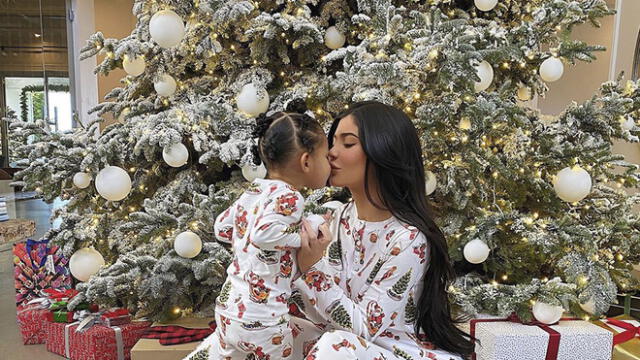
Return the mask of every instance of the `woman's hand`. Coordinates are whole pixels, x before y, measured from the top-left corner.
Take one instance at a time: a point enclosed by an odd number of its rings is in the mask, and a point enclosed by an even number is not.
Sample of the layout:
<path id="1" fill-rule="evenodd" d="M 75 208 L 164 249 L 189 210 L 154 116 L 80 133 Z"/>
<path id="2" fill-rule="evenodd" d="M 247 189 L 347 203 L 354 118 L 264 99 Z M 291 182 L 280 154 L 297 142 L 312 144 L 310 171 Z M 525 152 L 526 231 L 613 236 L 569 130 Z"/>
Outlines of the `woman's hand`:
<path id="1" fill-rule="evenodd" d="M 308 270 L 322 258 L 326 249 L 331 242 L 333 237 L 329 229 L 330 219 L 329 217 L 319 228 L 318 234 L 314 233 L 310 225 L 306 220 L 302 219 L 302 226 L 300 231 L 301 241 L 301 248 L 298 250 L 297 255 L 298 268 L 303 273 L 307 272 Z"/>

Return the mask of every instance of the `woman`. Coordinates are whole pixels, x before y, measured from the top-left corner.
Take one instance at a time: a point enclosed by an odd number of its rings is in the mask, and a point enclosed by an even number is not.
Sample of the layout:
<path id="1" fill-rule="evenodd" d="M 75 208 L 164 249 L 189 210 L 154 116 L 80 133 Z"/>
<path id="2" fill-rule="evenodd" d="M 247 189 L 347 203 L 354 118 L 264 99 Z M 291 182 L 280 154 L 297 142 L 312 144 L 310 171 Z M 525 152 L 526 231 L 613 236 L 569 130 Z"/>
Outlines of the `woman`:
<path id="1" fill-rule="evenodd" d="M 444 236 L 432 219 L 425 192 L 425 178 L 421 148 L 416 130 L 410 120 L 402 111 L 378 102 L 362 102 L 353 105 L 335 120 L 329 134 L 329 156 L 332 168 L 330 184 L 350 189 L 353 201 L 335 210 L 329 233 L 316 235 L 305 221 L 301 233 L 303 246 L 297 256 L 301 277 L 293 283 L 298 292 L 291 297 L 308 320 L 294 317 L 292 321 L 295 347 L 294 358 L 319 359 L 347 358 L 352 359 L 459 359 L 470 354 L 474 346 L 468 335 L 457 328 L 451 317 L 446 289 L 453 275 Z"/>

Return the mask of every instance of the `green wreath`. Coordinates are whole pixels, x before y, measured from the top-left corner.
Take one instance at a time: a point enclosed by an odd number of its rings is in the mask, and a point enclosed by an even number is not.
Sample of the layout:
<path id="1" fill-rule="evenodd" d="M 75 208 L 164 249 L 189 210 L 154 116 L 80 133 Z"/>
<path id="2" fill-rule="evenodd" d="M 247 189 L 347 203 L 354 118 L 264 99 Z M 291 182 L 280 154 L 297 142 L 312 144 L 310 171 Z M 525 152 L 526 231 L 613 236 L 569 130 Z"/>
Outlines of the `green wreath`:
<path id="1" fill-rule="evenodd" d="M 22 121 L 26 122 L 28 119 L 28 109 L 27 105 L 28 93 L 44 92 L 44 85 L 29 85 L 21 88 L 20 101 L 21 113 L 22 117 Z M 61 85 L 48 85 L 49 91 L 69 92 L 69 85 L 59 84 Z"/>

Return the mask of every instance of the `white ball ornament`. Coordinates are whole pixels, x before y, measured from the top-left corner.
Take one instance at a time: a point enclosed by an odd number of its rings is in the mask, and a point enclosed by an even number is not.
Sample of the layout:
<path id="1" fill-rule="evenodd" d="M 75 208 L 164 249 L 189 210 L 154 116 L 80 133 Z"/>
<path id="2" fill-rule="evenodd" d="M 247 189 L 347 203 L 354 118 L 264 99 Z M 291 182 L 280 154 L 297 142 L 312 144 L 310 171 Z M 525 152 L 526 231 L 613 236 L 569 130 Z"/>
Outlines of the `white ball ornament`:
<path id="1" fill-rule="evenodd" d="M 83 248 L 77 251 L 70 257 L 69 264 L 70 271 L 75 278 L 84 282 L 88 281 L 91 276 L 98 272 L 101 266 L 105 264 L 104 258 L 99 252 L 92 248 Z"/>
<path id="2" fill-rule="evenodd" d="M 490 63 L 486 61 L 482 61 L 479 65 L 475 66 L 475 69 L 480 79 L 479 83 L 475 81 L 474 88 L 476 92 L 480 92 L 485 90 L 490 87 L 494 77 L 494 72 L 492 67 Z"/>
<path id="3" fill-rule="evenodd" d="M 519 87 L 517 91 L 517 96 L 519 100 L 523 101 L 527 101 L 531 99 L 531 91 L 529 87 L 523 85 Z"/>
<path id="4" fill-rule="evenodd" d="M 75 174 L 73 178 L 73 182 L 75 186 L 81 189 L 83 189 L 89 186 L 92 179 L 90 174 L 83 172 L 79 172 Z"/>
<path id="5" fill-rule="evenodd" d="M 172 10 L 162 10 L 155 13 L 152 17 L 149 23 L 149 29 L 151 37 L 161 48 L 170 48 L 180 43 L 185 35 L 185 27 L 182 18 Z"/>
<path id="6" fill-rule="evenodd" d="M 251 182 L 258 178 L 263 179 L 267 174 L 267 170 L 263 163 L 259 164 L 261 165 L 256 166 L 252 164 L 248 164 L 242 167 L 242 174 L 247 181 Z"/>
<path id="7" fill-rule="evenodd" d="M 114 166 L 107 166 L 98 173 L 95 182 L 96 189 L 101 196 L 106 199 L 112 201 L 118 201 L 123 199 L 128 195 L 131 190 L 131 179 L 128 173 L 120 167 Z"/>
<path id="8" fill-rule="evenodd" d="M 137 76 L 143 73 L 145 69 L 145 61 L 143 56 L 139 56 L 132 58 L 125 54 L 123 62 L 123 67 L 127 74 L 134 76 Z"/>
<path id="9" fill-rule="evenodd" d="M 562 77 L 564 70 L 564 66 L 562 62 L 559 58 L 555 57 L 550 57 L 544 61 L 540 66 L 539 71 L 540 75 L 544 81 L 549 82 L 554 82 L 558 80 Z"/>
<path id="10" fill-rule="evenodd" d="M 590 174 L 585 170 L 578 166 L 574 166 L 573 168 L 567 167 L 561 170 L 556 176 L 553 182 L 554 189 L 559 197 L 563 200 L 570 203 L 577 202 L 585 198 L 591 192 L 592 180 Z"/>
<path id="11" fill-rule="evenodd" d="M 166 97 L 173 95 L 176 89 L 177 85 L 175 79 L 171 76 L 167 74 L 163 74 L 161 78 L 158 81 L 154 82 L 154 88 L 158 95 Z"/>
<path id="12" fill-rule="evenodd" d="M 162 155 L 164 160 L 169 166 L 174 167 L 180 167 L 187 163 L 189 157 L 189 153 L 187 148 L 184 144 L 180 143 L 176 143 L 164 147 Z"/>
<path id="13" fill-rule="evenodd" d="M 484 11 L 491 11 L 497 4 L 498 0 L 474 0 L 475 5 L 479 10 Z"/>
<path id="14" fill-rule="evenodd" d="M 326 31 L 324 41 L 327 47 L 333 50 L 343 47 L 346 41 L 346 37 L 334 26 L 330 26 Z"/>
<path id="15" fill-rule="evenodd" d="M 437 184 L 437 179 L 434 173 L 430 171 L 427 171 L 426 174 L 426 186 L 425 184 L 426 195 L 430 195 L 431 194 L 436 190 Z"/>
<path id="16" fill-rule="evenodd" d="M 488 246 L 481 239 L 475 239 L 468 242 L 465 246 L 463 250 L 463 255 L 467 261 L 473 264 L 479 264 L 485 261 L 488 257 L 490 250 Z"/>
<path id="17" fill-rule="evenodd" d="M 532 309 L 535 319 L 545 324 L 553 324 L 558 322 L 562 316 L 564 310 L 562 306 L 551 305 L 541 302 L 535 302 Z"/>
<path id="18" fill-rule="evenodd" d="M 624 118 L 620 119 L 621 127 L 624 129 L 628 131 L 630 131 L 635 127 L 635 123 L 634 119 L 630 116 L 629 115 L 626 119 Z"/>
<path id="19" fill-rule="evenodd" d="M 186 231 L 181 233 L 175 238 L 174 243 L 174 249 L 178 255 L 184 258 L 192 258 L 196 256 L 201 252 L 202 248 L 202 242 L 200 237 L 196 234 L 190 231 Z"/>
<path id="20" fill-rule="evenodd" d="M 585 304 L 581 303 L 579 304 L 581 309 L 590 314 L 595 314 L 596 310 L 595 306 L 595 302 L 592 296 Z"/>
<path id="21" fill-rule="evenodd" d="M 237 106 L 240 111 L 252 117 L 256 116 L 267 111 L 270 103 L 269 96 L 265 89 L 256 87 L 252 82 L 248 84 L 244 85 L 236 100 Z"/>

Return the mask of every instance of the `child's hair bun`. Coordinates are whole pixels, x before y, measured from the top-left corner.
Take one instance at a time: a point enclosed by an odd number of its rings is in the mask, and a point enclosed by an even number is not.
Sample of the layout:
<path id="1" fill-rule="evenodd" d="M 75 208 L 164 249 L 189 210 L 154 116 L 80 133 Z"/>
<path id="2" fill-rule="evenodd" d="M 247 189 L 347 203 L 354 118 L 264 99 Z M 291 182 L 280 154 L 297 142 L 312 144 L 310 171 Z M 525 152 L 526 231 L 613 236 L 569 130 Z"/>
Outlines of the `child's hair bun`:
<path id="1" fill-rule="evenodd" d="M 254 138 L 258 138 L 263 137 L 270 126 L 273 122 L 275 120 L 273 116 L 266 116 L 266 113 L 262 113 L 256 117 L 256 125 L 252 134 Z"/>
<path id="2" fill-rule="evenodd" d="M 303 114 L 308 110 L 308 108 L 304 99 L 298 98 L 289 102 L 286 107 L 286 112 L 296 113 Z"/>

